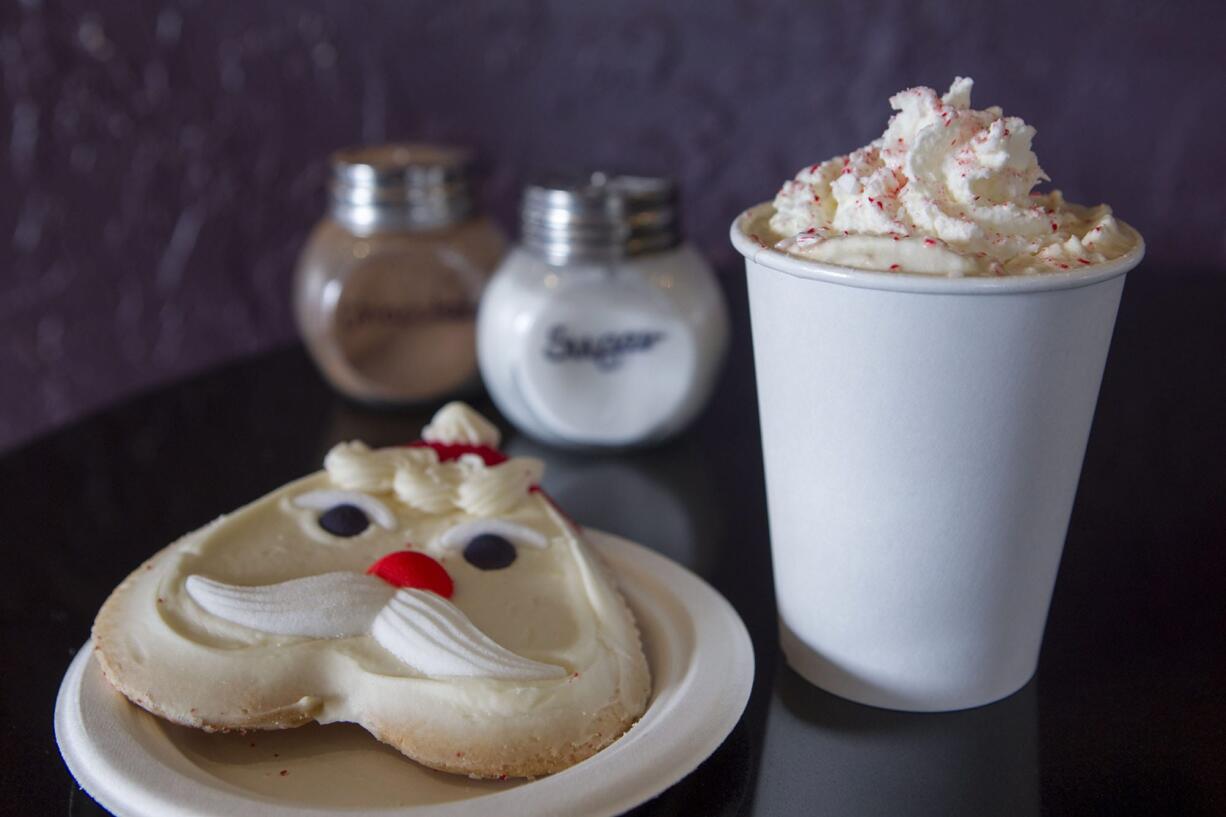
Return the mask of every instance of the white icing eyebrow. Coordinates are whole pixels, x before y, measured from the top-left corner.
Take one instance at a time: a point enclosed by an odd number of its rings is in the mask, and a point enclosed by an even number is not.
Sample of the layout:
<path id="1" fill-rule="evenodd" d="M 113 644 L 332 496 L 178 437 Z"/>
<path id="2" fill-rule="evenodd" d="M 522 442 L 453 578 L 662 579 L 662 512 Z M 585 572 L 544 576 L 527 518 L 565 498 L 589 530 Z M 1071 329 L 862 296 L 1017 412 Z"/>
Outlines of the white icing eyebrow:
<path id="1" fill-rule="evenodd" d="M 337 505 L 346 504 L 359 508 L 380 526 L 391 531 L 396 527 L 396 518 L 386 504 L 370 495 L 359 491 L 327 490 L 317 490 L 305 493 L 293 498 L 292 504 L 300 508 L 324 511 Z"/>
<path id="2" fill-rule="evenodd" d="M 502 536 L 517 545 L 525 545 L 539 549 L 547 548 L 548 541 L 544 534 L 529 527 L 501 519 L 480 519 L 463 522 L 447 530 L 435 540 L 435 547 L 445 550 L 453 550 L 463 547 L 474 537 L 480 534 L 492 534 Z"/>

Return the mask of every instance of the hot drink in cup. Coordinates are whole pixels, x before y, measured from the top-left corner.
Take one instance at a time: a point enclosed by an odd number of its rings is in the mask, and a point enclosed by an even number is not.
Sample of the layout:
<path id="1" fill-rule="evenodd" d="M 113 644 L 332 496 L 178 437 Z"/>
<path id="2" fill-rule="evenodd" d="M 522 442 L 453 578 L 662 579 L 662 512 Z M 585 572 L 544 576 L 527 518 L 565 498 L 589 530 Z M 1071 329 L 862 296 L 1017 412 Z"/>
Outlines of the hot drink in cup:
<path id="1" fill-rule="evenodd" d="M 1035 129 L 995 108 L 970 108 L 971 80 L 958 78 L 945 96 L 923 87 L 907 90 L 889 100 L 896 112 L 883 136 L 865 148 L 802 169 L 771 202 L 746 210 L 732 225 L 732 241 L 746 258 L 781 642 L 789 663 L 811 682 L 852 700 L 900 710 L 950 710 L 985 704 L 1015 692 L 1033 675 L 1125 274 L 1143 257 L 1143 239 L 1104 206 L 1089 208 L 1066 203 L 1059 192 L 1033 192 L 1046 178 L 1030 148 Z"/>

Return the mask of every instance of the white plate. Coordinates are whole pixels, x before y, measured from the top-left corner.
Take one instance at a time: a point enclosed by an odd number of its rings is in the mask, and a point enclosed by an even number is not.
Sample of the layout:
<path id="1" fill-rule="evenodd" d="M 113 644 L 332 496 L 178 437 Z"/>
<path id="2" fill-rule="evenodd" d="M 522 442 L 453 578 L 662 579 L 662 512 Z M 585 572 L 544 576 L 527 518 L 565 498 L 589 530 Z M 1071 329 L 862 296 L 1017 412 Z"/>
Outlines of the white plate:
<path id="1" fill-rule="evenodd" d="M 435 772 L 414 763 L 353 725 L 306 726 L 285 731 L 213 735 L 160 720 L 125 700 L 103 679 L 89 641 L 74 659 L 62 683 L 56 704 L 55 729 L 59 749 L 76 780 L 96 801 L 120 817 L 166 817 L 245 814 L 254 817 L 289 817 L 293 815 L 400 815 L 450 817 L 495 813 L 507 817 L 585 814 L 595 817 L 620 813 L 656 795 L 692 771 L 722 743 L 744 711 L 753 681 L 754 659 L 751 641 L 739 616 L 719 593 L 681 566 L 648 549 L 612 535 L 587 530 L 588 539 L 612 566 L 638 621 L 653 678 L 653 696 L 647 712 L 622 738 L 590 759 L 560 773 L 533 781 L 488 782 Z"/>

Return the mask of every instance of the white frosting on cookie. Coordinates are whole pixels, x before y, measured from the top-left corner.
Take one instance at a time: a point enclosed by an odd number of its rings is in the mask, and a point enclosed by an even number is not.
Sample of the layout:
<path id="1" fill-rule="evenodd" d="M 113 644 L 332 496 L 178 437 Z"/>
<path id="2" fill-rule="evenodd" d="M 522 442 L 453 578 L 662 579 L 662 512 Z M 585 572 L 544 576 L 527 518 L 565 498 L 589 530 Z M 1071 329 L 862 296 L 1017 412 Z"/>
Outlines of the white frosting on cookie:
<path id="1" fill-rule="evenodd" d="M 527 526 L 500 519 L 485 519 L 463 522 L 447 530 L 435 540 L 434 547 L 447 552 L 461 548 L 477 535 L 484 534 L 493 534 L 501 536 L 520 546 L 528 546 L 536 548 L 545 548 L 549 542 L 543 534 Z"/>
<path id="2" fill-rule="evenodd" d="M 183 551 L 173 554 L 162 569 L 165 604 L 160 612 L 188 634 L 198 632 L 210 640 L 264 644 L 282 643 L 285 636 L 321 639 L 369 634 L 371 622 L 396 590 L 364 572 L 384 555 L 407 548 L 435 555 L 455 581 L 454 605 L 498 643 L 529 659 L 575 669 L 588 661 L 586 634 L 626 625 L 616 616 L 602 623 L 603 610 L 582 582 L 586 551 L 568 546 L 576 535 L 539 494 L 525 494 L 512 518 L 482 519 L 454 511 L 435 517 L 386 496 L 397 517 L 391 532 L 374 526 L 349 540 L 324 534 L 331 544 L 320 546 L 311 535 L 318 532 L 317 510 L 299 508 L 295 498 L 319 491 L 328 477 L 318 474 L 275 492 L 215 524 Z M 502 534 L 518 546 L 516 562 L 505 570 L 483 571 L 467 563 L 462 554 L 462 535 Z M 364 639 L 355 653 L 382 667 L 389 663 L 376 641 Z M 336 597 L 345 596 L 355 608 L 342 615 Z M 411 677 L 421 674 L 412 664 L 392 670 Z M 325 640 L 299 648 L 323 651 L 333 648 Z"/>
<path id="3" fill-rule="evenodd" d="M 307 493 L 294 498 L 293 503 L 296 507 L 323 511 L 336 506 L 347 504 L 359 508 L 384 529 L 392 529 L 395 524 L 395 517 L 389 508 L 380 500 L 368 494 L 358 491 L 332 490 L 322 490 Z"/>

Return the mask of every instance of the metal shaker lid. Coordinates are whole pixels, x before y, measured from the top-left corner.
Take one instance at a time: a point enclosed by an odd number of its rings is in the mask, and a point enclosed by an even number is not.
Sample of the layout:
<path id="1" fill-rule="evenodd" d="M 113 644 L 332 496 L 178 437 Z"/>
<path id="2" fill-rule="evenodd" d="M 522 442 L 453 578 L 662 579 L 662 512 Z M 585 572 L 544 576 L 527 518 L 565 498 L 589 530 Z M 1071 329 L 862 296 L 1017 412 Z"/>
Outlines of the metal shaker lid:
<path id="1" fill-rule="evenodd" d="M 332 215 L 352 230 L 359 232 L 386 229 L 407 229 L 437 227 L 463 220 L 472 212 L 471 176 L 472 158 L 467 151 L 438 145 L 399 143 L 348 148 L 332 154 L 330 192 Z"/>
<path id="2" fill-rule="evenodd" d="M 552 175 L 528 185 L 524 192 L 521 212 L 523 245 L 551 264 L 561 265 L 576 261 L 602 261 L 666 250 L 681 242 L 677 191 L 675 183 L 668 178 L 604 174 L 597 172 L 586 175 Z"/>

